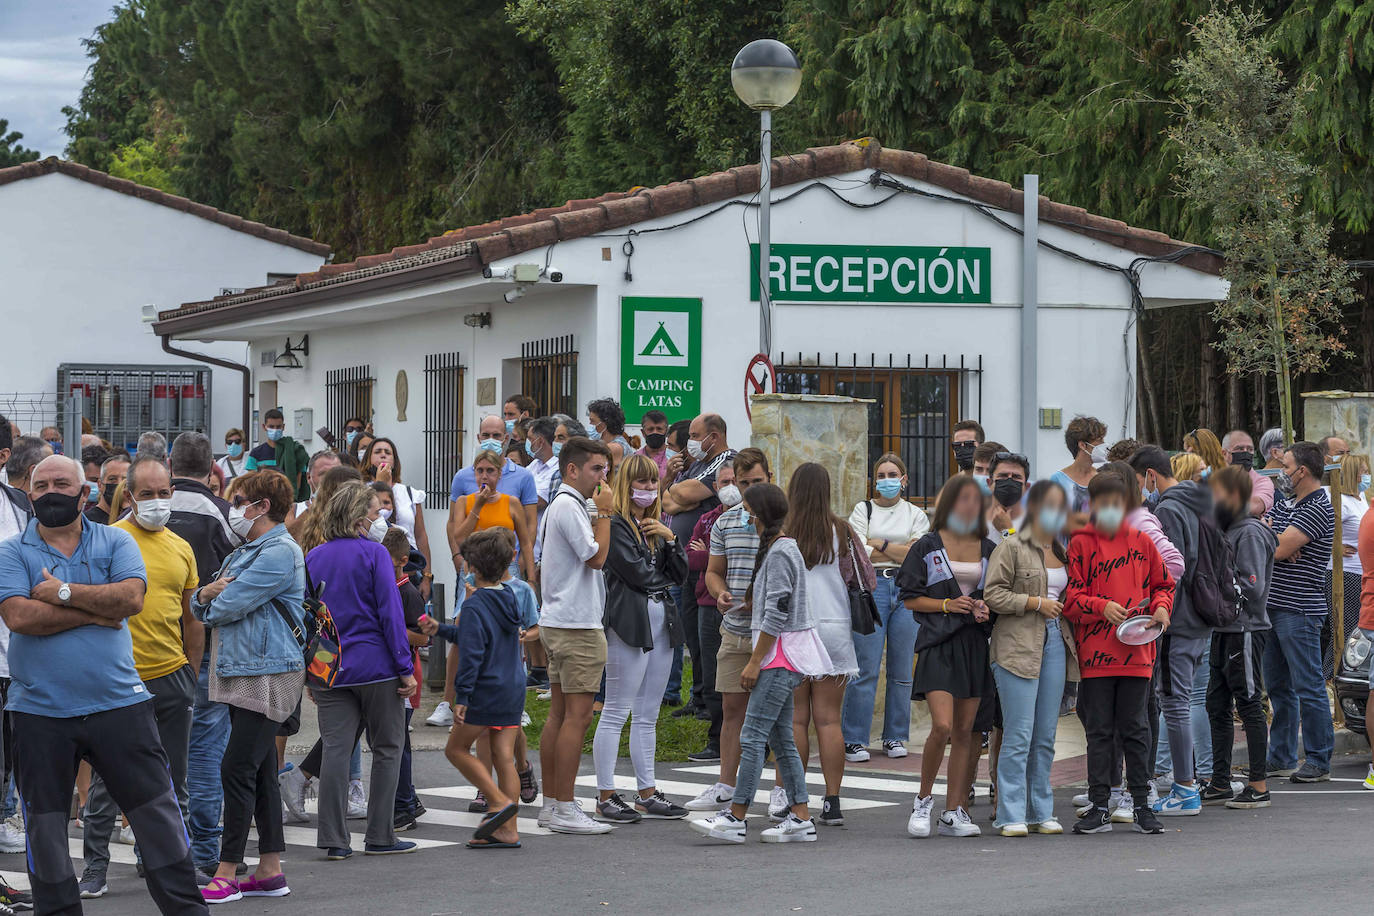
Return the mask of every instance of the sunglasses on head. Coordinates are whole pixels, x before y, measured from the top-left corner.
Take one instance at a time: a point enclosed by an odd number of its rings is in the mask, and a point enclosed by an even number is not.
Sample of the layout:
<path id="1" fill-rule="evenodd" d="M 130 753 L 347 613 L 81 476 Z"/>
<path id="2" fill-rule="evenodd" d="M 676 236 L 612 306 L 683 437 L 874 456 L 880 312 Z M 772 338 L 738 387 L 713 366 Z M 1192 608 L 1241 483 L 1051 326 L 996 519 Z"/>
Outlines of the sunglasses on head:
<path id="1" fill-rule="evenodd" d="M 1006 451 L 1001 451 L 994 454 L 993 459 L 994 463 L 999 463 L 1005 461 L 1028 464 L 1028 459 L 1023 455 Z"/>

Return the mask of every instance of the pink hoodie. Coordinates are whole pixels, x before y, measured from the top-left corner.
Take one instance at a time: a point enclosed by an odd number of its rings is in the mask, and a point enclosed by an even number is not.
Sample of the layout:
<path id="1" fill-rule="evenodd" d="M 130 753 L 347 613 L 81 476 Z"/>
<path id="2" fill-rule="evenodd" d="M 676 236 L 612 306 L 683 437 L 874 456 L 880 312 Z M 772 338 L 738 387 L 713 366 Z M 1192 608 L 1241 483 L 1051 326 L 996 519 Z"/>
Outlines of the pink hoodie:
<path id="1" fill-rule="evenodd" d="M 1148 536 L 1158 551 L 1172 579 L 1176 582 L 1180 581 L 1185 569 L 1184 557 L 1164 534 L 1155 515 L 1143 506 L 1139 506 L 1126 516 L 1125 523 Z"/>

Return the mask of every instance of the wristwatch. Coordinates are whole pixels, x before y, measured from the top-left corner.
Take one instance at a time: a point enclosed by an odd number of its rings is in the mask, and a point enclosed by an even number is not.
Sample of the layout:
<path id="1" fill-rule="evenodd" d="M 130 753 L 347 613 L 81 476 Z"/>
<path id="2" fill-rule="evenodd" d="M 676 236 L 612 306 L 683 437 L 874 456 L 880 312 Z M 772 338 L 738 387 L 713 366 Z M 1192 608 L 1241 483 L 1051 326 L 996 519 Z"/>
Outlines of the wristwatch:
<path id="1" fill-rule="evenodd" d="M 63 605 L 67 605 L 71 598 L 71 588 L 69 583 L 63 582 L 58 589 L 57 596 L 59 600 Z"/>

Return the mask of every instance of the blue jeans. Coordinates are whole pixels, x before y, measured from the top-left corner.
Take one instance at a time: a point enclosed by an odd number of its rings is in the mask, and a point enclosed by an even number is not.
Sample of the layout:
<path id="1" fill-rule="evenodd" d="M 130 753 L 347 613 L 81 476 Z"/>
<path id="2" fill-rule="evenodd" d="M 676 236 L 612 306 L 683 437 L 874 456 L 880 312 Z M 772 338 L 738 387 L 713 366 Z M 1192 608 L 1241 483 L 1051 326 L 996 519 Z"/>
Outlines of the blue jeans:
<path id="1" fill-rule="evenodd" d="M 192 719 L 186 781 L 188 796 L 188 824 L 192 841 L 192 857 L 197 866 L 217 867 L 220 859 L 221 815 L 223 800 L 220 764 L 225 752 L 230 731 L 229 708 L 223 704 L 210 702 L 208 697 L 209 653 L 207 649 L 198 677 Z"/>
<path id="2" fill-rule="evenodd" d="M 1266 641 L 1263 660 L 1264 676 L 1273 711 L 1270 733 L 1269 757 L 1276 766 L 1289 768 L 1298 766 L 1298 743 L 1299 721 L 1307 761 L 1322 770 L 1329 771 L 1334 742 L 1333 722 L 1323 676 L 1321 632 L 1326 616 L 1306 616 L 1280 611 L 1271 614 L 1273 629 L 1271 638 Z"/>
<path id="3" fill-rule="evenodd" d="M 997 764 L 997 827 L 1010 824 L 1039 824 L 1052 818 L 1054 801 L 1049 774 L 1054 760 L 1057 724 L 1066 675 L 1066 652 L 1058 621 L 1050 620 L 1047 625 L 1039 678 L 1022 678 L 993 663 L 992 668 L 1003 712 L 1002 742 Z"/>
<path id="4" fill-rule="evenodd" d="M 665 691 L 664 701 L 681 701 L 681 694 L 682 674 L 684 658 L 684 646 L 679 646 L 674 649 L 673 662 L 670 672 L 669 682 Z M 680 608 L 682 591 L 680 586 L 670 586 L 668 590 L 674 607 Z"/>
<path id="5" fill-rule="evenodd" d="M 793 692 L 803 681 L 802 675 L 781 667 L 762 670 L 754 689 L 750 692 L 745 718 L 741 730 L 741 756 L 732 803 L 747 807 L 753 802 L 764 763 L 765 745 L 771 745 L 775 759 L 790 805 L 808 803 L 804 768 L 795 745 L 793 729 Z"/>
<path id="6" fill-rule="evenodd" d="M 873 634 L 852 636 L 860 671 L 846 689 L 842 712 L 842 733 L 845 744 L 868 745 L 874 712 L 878 676 L 886 645 L 886 690 L 882 732 L 882 740 L 906 741 L 909 736 L 914 650 L 918 627 L 913 613 L 900 602 L 896 579 L 879 576 L 873 594 L 881 620 Z"/>
<path id="7" fill-rule="evenodd" d="M 1190 697 L 1190 729 L 1192 737 L 1195 779 L 1202 781 L 1213 775 L 1213 756 L 1210 719 L 1206 711 L 1205 702 L 1210 679 L 1210 638 L 1206 644 L 1195 672 Z M 1167 727 L 1162 713 L 1160 718 L 1158 747 L 1154 764 L 1154 774 L 1163 774 L 1178 771 L 1173 762 Z"/>

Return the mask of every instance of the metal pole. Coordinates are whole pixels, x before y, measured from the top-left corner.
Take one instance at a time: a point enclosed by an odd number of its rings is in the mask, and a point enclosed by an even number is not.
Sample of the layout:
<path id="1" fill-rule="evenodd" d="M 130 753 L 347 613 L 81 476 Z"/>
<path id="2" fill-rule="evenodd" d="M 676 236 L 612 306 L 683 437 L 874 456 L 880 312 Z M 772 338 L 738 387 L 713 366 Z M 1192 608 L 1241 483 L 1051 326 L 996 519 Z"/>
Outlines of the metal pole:
<path id="1" fill-rule="evenodd" d="M 1343 529 L 1342 521 L 1343 471 L 1339 465 L 1330 470 L 1330 487 L 1331 501 L 1334 511 L 1334 523 L 1332 545 L 1332 609 L 1333 673 L 1339 667 L 1344 649 L 1345 636 L 1344 632 Z M 1336 726 L 1344 726 L 1344 718 L 1340 703 L 1336 702 L 1334 714 Z"/>
<path id="2" fill-rule="evenodd" d="M 58 397 L 65 397 L 63 430 L 61 430 L 66 454 L 79 459 L 81 452 L 81 439 L 83 434 L 82 413 L 82 398 L 78 396 L 72 396 L 69 392 L 64 395 L 60 392 Z"/>
<path id="3" fill-rule="evenodd" d="M 760 110 L 761 140 L 761 169 L 759 247 L 760 318 L 759 341 L 759 353 L 769 355 L 771 343 L 769 329 L 771 315 L 770 276 L 771 262 L 770 201 L 771 191 L 771 110 Z"/>
<path id="4" fill-rule="evenodd" d="M 1025 174 L 1023 181 L 1023 252 L 1022 281 L 1020 406 L 1022 450 L 1035 466 L 1037 459 L 1035 445 L 1038 426 L 1038 298 L 1037 275 L 1038 241 L 1038 174 Z"/>

